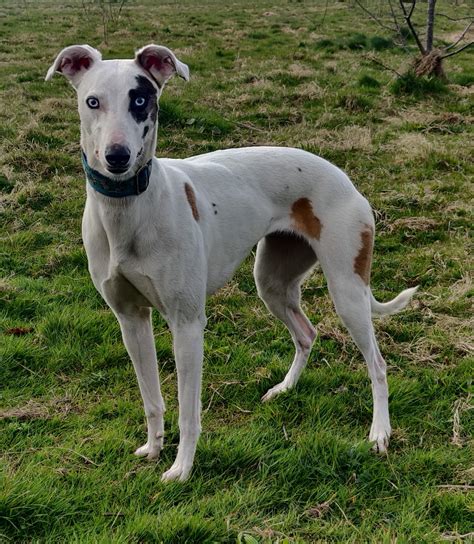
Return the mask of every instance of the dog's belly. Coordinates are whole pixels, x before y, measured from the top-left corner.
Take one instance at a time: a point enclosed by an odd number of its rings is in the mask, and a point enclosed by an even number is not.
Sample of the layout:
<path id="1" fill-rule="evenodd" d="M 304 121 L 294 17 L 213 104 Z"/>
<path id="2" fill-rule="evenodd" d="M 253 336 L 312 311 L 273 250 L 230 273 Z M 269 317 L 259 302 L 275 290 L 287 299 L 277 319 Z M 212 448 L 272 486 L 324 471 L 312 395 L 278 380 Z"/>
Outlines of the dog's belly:
<path id="1" fill-rule="evenodd" d="M 233 260 L 222 263 L 218 266 L 213 266 L 208 270 L 208 274 L 206 292 L 207 295 L 211 295 L 224 286 L 232 277 L 240 265 L 250 252 L 253 246 L 252 244 L 249 249 L 247 247 L 245 252 L 242 251 L 239 256 Z"/>
<path id="2" fill-rule="evenodd" d="M 237 207 L 222 212 L 226 220 L 215 222 L 208 234 L 208 241 L 209 245 L 207 269 L 207 294 L 212 294 L 228 282 L 242 262 L 250 253 L 252 249 L 257 243 L 271 228 L 272 216 L 269 210 L 263 213 L 260 209 L 250 210 L 255 204 L 247 203 L 246 217 L 241 216 Z"/>

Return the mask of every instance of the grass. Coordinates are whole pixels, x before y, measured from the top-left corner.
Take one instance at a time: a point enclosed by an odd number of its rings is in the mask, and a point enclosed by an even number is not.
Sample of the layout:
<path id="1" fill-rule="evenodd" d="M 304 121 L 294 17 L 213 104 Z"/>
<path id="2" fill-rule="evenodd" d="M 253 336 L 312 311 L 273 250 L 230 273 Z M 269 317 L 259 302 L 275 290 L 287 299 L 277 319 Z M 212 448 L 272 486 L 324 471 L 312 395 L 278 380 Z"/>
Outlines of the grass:
<path id="1" fill-rule="evenodd" d="M 473 483 L 472 338 L 472 259 L 468 243 L 472 220 L 472 48 L 445 62 L 450 81 L 442 89 L 425 82 L 394 82 L 393 73 L 372 62 L 367 54 L 396 69 L 409 64 L 408 55 L 346 3 L 265 1 L 224 4 L 215 2 L 127 2 L 120 21 L 109 26 L 106 46 L 99 18 L 77 1 L 18 3 L 7 0 L 1 5 L 0 189 L 2 193 L 1 402 L 0 540 L 8 542 L 195 543 L 417 542 L 460 541 L 473 530 L 473 505 L 468 486 Z M 51 85 L 41 80 L 59 49 L 73 43 L 89 43 L 101 49 L 105 58 L 130 57 L 134 49 L 152 41 L 169 45 L 191 69 L 191 83 L 171 82 L 162 100 L 158 155 L 180 157 L 232 146 L 267 144 L 298 146 L 320 154 L 344 169 L 373 204 L 378 225 L 372 285 L 377 298 L 387 300 L 406 286 L 421 285 L 416 300 L 404 313 L 376 323 L 377 335 L 389 366 L 393 439 L 388 457 L 377 457 L 365 441 L 371 418 L 371 391 L 364 363 L 335 314 L 319 270 L 304 287 L 304 306 L 320 333 L 308 365 L 296 389 L 264 406 L 258 399 L 285 375 L 294 350 L 283 326 L 270 318 L 256 294 L 251 272 L 253 256 L 246 260 L 230 284 L 209 300 L 203 392 L 203 431 L 191 480 L 183 484 L 161 484 L 160 475 L 172 463 L 178 441 L 176 384 L 170 336 L 161 317 L 154 315 L 156 344 L 166 404 L 166 444 L 160 461 L 149 463 L 131 454 L 146 438 L 139 390 L 115 320 L 91 284 L 79 233 L 85 195 L 79 155 L 79 126 L 73 90 L 60 77 Z M 442 17 L 435 28 L 443 39 L 462 27 Z M 460 5 L 458 17 L 467 15 L 467 7 Z"/>

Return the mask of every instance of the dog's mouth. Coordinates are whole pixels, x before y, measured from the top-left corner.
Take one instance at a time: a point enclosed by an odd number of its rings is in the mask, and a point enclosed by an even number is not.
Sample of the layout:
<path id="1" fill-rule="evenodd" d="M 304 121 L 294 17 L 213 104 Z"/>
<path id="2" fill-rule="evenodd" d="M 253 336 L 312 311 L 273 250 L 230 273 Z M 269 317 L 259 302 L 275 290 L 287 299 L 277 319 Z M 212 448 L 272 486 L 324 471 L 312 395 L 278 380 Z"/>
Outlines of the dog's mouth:
<path id="1" fill-rule="evenodd" d="M 133 164 L 129 162 L 125 165 L 116 165 L 106 164 L 105 167 L 108 172 L 115 175 L 119 176 L 128 172 L 131 171 L 136 164 L 136 160 Z M 136 159 L 139 159 L 143 152 L 143 148 L 141 148 L 137 154 L 137 155 Z"/>
<path id="2" fill-rule="evenodd" d="M 128 165 L 124 167 L 113 167 L 107 166 L 107 171 L 113 174 L 122 174 L 128 171 L 129 170 L 129 166 Z"/>

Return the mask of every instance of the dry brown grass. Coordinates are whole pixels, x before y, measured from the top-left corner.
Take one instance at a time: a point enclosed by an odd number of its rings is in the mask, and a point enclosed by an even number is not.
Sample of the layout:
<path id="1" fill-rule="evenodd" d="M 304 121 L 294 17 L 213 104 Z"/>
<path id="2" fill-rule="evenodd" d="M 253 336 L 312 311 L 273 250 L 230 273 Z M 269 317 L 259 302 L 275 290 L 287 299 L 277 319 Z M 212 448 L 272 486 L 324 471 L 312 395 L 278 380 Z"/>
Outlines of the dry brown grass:
<path id="1" fill-rule="evenodd" d="M 315 136 L 307 140 L 308 145 L 317 149 L 331 149 L 345 151 L 357 150 L 366 152 L 372 150 L 372 134 L 371 129 L 365 127 L 355 126 L 346 126 L 339 130 L 320 129 L 316 132 Z"/>
<path id="2" fill-rule="evenodd" d="M 389 223 L 387 228 L 389 232 L 400 230 L 407 231 L 405 230 L 420 231 L 428 231 L 436 227 L 439 223 L 438 221 L 428 217 L 419 216 L 419 217 L 414 216 L 414 217 L 399 218 L 394 221 Z"/>
<path id="3" fill-rule="evenodd" d="M 72 398 L 67 396 L 49 399 L 48 401 L 41 401 L 32 399 L 22 406 L 7 408 L 0 408 L 0 420 L 7 420 L 11 419 L 24 420 L 49 419 L 53 417 L 65 417 L 71 413 L 76 413 L 80 411 L 79 407 Z"/>
<path id="4" fill-rule="evenodd" d="M 440 144 L 429 140 L 427 137 L 419 133 L 407 133 L 400 135 L 393 141 L 385 145 L 384 148 L 388 151 L 393 153 L 394 161 L 398 163 L 402 163 L 406 161 L 422 160 L 426 160 L 430 154 L 435 150 L 440 151 Z"/>

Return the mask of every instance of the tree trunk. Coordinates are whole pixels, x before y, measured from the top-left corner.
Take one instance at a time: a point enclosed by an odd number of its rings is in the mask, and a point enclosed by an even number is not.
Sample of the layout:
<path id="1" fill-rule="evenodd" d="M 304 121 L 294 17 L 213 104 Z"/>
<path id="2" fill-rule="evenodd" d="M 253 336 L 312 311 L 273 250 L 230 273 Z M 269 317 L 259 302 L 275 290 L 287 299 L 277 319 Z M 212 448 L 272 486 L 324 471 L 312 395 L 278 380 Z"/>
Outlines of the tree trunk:
<path id="1" fill-rule="evenodd" d="M 427 24 L 426 27 L 426 52 L 429 53 L 432 51 L 433 47 L 434 22 L 435 16 L 435 8 L 436 0 L 428 0 Z"/>

